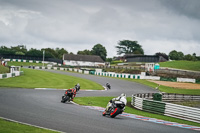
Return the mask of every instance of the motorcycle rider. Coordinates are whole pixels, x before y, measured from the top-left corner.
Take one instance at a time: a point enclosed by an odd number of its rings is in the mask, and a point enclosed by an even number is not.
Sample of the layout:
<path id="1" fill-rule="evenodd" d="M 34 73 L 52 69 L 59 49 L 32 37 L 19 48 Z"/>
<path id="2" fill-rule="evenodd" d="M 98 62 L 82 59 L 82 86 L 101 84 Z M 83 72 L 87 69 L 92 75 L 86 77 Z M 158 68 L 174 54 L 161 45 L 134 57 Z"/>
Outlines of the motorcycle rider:
<path id="1" fill-rule="evenodd" d="M 106 86 L 109 90 L 111 87 L 109 83 L 107 81 Z"/>
<path id="2" fill-rule="evenodd" d="M 125 93 L 121 93 L 123 94 L 119 94 L 121 95 L 117 97 L 112 99 L 112 101 L 111 99 L 107 105 L 106 110 L 106 111 L 110 111 L 109 110 L 112 106 L 112 102 L 116 101 L 120 101 L 124 103 L 126 106 L 127 102 L 126 95 Z M 123 110 L 124 112 L 125 108 L 125 106 Z"/>
<path id="3" fill-rule="evenodd" d="M 79 91 L 80 89 L 80 84 L 79 83 L 75 85 L 76 91 Z"/>
<path id="4" fill-rule="evenodd" d="M 72 102 L 73 100 L 73 99 L 76 95 L 76 88 L 74 86 L 74 88 L 66 90 L 65 93 L 66 96 L 68 92 L 72 92 L 73 94 L 71 97 Z"/>

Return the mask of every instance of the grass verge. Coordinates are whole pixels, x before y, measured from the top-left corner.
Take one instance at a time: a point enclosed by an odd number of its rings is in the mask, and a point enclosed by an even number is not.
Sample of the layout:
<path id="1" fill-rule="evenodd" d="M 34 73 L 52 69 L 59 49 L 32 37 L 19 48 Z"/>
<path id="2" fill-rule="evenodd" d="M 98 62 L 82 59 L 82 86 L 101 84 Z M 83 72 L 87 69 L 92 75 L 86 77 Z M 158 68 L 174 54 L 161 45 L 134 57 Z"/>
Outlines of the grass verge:
<path id="1" fill-rule="evenodd" d="M 81 85 L 81 89 L 84 90 L 88 89 L 91 90 L 100 90 L 104 88 L 101 85 L 89 80 L 71 76 L 58 74 L 44 71 L 32 69 L 23 69 L 25 68 L 21 69 L 24 71 L 24 75 L 17 77 L 5 79 L 0 79 L 0 87 L 10 87 L 29 88 L 49 88 L 66 89 L 71 88 L 75 86 L 75 84 L 79 83 Z"/>
<path id="2" fill-rule="evenodd" d="M 3 133 L 25 133 L 23 132 L 32 133 L 56 133 L 55 131 L 45 130 L 47 129 L 38 128 L 26 125 L 21 124 L 19 123 L 11 122 L 6 120 L 0 119 L 0 132 Z"/>
<path id="3" fill-rule="evenodd" d="M 196 95 L 200 95 L 200 90 L 196 89 L 181 89 L 165 86 L 161 85 L 159 88 L 159 89 L 161 92 L 172 93 L 181 94 Z M 152 88 L 156 88 L 158 85 L 158 84 L 151 82 L 147 80 L 139 79 L 127 79 L 121 78 L 128 81 L 129 81 L 135 82 L 148 86 Z"/>
<path id="4" fill-rule="evenodd" d="M 128 113 L 139 115 L 147 117 L 159 119 L 173 122 L 177 122 L 178 123 L 191 125 L 195 126 L 199 126 L 199 123 L 192 122 L 179 119 L 171 117 L 155 114 L 150 113 L 135 109 L 130 105 L 131 99 L 129 96 L 127 99 L 128 103 L 126 107 L 125 112 Z M 81 105 L 92 106 L 96 106 L 103 107 L 105 108 L 110 99 L 114 98 L 112 97 L 77 97 L 74 99 L 74 103 L 75 102 Z"/>
<path id="5" fill-rule="evenodd" d="M 179 61 L 172 61 L 162 62 L 158 63 L 160 64 L 160 67 L 167 67 L 181 69 L 187 70 L 200 71 L 200 61 L 186 61 L 183 60 Z"/>

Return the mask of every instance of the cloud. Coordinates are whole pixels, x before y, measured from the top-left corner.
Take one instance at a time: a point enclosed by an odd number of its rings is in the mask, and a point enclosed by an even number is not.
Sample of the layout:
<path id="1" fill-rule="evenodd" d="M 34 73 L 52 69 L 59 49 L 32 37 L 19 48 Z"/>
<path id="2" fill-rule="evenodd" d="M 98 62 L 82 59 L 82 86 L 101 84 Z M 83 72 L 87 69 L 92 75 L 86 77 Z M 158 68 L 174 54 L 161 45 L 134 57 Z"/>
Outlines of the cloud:
<path id="1" fill-rule="evenodd" d="M 33 47 L 38 49 L 46 47 L 56 48 L 57 47 L 62 47 L 71 52 L 75 53 L 80 50 L 88 49 L 90 50 L 96 44 L 100 43 L 105 46 L 109 57 L 115 56 L 117 51 L 115 47 L 120 40 L 124 40 L 126 39 L 138 41 L 145 51 L 145 54 L 153 54 L 156 52 L 163 52 L 168 53 L 172 50 L 182 51 L 191 54 L 195 51 L 197 55 L 200 55 L 199 49 L 200 45 L 200 33 L 199 35 L 200 14 L 198 10 L 200 3 L 198 0 L 193 0 L 189 1 L 185 0 L 139 0 L 124 0 L 126 1 L 118 0 L 88 0 L 84 1 L 80 0 L 73 1 L 59 0 L 61 1 L 51 0 L 52 1 L 44 0 L 0 0 L 0 45 L 4 45 L 11 46 L 20 44 L 24 44 L 29 48 Z"/>

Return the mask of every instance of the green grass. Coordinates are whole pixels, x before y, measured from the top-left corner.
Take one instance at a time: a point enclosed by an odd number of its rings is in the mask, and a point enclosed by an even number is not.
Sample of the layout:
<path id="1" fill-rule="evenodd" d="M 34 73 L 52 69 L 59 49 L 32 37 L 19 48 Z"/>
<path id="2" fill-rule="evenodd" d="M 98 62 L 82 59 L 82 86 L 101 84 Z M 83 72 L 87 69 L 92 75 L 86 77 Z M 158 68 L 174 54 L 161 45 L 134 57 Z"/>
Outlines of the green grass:
<path id="1" fill-rule="evenodd" d="M 131 99 L 129 96 L 127 99 L 128 103 L 128 105 L 126 107 L 125 112 L 128 113 L 139 115 L 152 118 L 160 119 L 168 121 L 180 123 L 185 124 L 197 126 L 199 126 L 199 123 L 192 122 L 179 119 L 166 116 L 155 114 L 150 113 L 135 109 L 130 105 Z M 81 105 L 92 106 L 96 106 L 103 107 L 105 108 L 107 104 L 113 97 L 77 97 L 74 99 L 74 103 L 75 102 Z"/>
<path id="2" fill-rule="evenodd" d="M 31 65 L 38 66 L 43 66 L 43 63 L 37 63 L 23 62 L 8 62 L 6 63 L 10 66 L 33 66 Z M 46 66 L 48 65 L 44 63 L 44 66 Z"/>
<path id="3" fill-rule="evenodd" d="M 200 71 L 200 61 L 168 61 L 166 62 L 161 62 L 159 63 L 160 67 L 165 67 L 174 68 L 187 70 Z"/>
<path id="4" fill-rule="evenodd" d="M 116 61 L 111 61 L 111 65 L 117 65 L 119 63 L 123 63 L 123 61 L 118 60 Z"/>
<path id="5" fill-rule="evenodd" d="M 101 85 L 89 80 L 71 76 L 53 73 L 39 70 L 31 69 L 21 69 L 24 71 L 24 75 L 17 77 L 5 79 L 0 79 L 0 87 L 8 87 L 31 88 L 49 88 L 66 89 L 71 88 L 75 86 L 75 84 L 79 83 L 81 85 L 81 89 L 84 90 L 89 89 L 96 90 L 100 90 L 104 88 Z"/>
<path id="6" fill-rule="evenodd" d="M 183 101 L 185 102 L 181 101 L 183 102 L 173 102 L 173 103 L 185 106 L 194 107 L 198 107 L 196 108 L 200 107 L 200 101 Z"/>
<path id="7" fill-rule="evenodd" d="M 7 67 L 2 66 L 4 65 L 0 65 L 0 74 L 7 73 L 9 73 L 9 68 Z"/>
<path id="8" fill-rule="evenodd" d="M 196 89 L 181 89 L 165 86 L 161 85 L 159 88 L 159 89 L 161 92 L 172 93 L 181 94 L 196 95 L 200 95 L 200 90 Z M 124 80 L 135 82 L 148 86 L 152 88 L 156 88 L 158 85 L 158 84 L 151 82 L 147 80 L 139 79 L 129 79 L 121 78 Z"/>
<path id="9" fill-rule="evenodd" d="M 30 126 L 17 123 L 13 122 L 12 122 L 5 120 L 0 119 L 0 133 L 57 133 L 54 131 L 52 131 L 44 129 L 34 127 Z"/>

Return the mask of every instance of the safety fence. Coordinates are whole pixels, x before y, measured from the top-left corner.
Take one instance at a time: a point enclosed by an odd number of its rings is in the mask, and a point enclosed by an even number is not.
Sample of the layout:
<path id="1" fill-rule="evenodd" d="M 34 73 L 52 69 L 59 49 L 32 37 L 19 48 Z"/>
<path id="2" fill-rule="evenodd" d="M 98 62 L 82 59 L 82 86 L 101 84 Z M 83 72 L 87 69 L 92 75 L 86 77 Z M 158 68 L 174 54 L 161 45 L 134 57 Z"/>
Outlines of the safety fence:
<path id="1" fill-rule="evenodd" d="M 13 77 L 19 76 L 24 74 L 24 72 L 22 71 L 14 71 L 16 72 L 8 73 L 0 74 L 0 79 L 8 78 Z"/>
<path id="2" fill-rule="evenodd" d="M 156 80 L 160 80 L 160 77 L 156 76 L 146 76 L 145 73 L 137 74 L 132 74 L 122 73 L 108 72 L 95 72 L 95 75 L 102 76 L 115 77 L 120 78 L 124 78 L 139 79 L 149 79 Z"/>
<path id="3" fill-rule="evenodd" d="M 132 98 L 131 105 L 136 108 L 144 111 L 153 113 L 163 115 L 172 117 L 177 118 L 194 122 L 200 123 L 200 109 L 186 106 L 169 103 L 158 101 L 147 99 L 135 96 L 132 96 Z"/>
<path id="4" fill-rule="evenodd" d="M 93 70 L 90 71 L 90 70 L 79 69 L 75 68 L 71 68 L 55 67 L 47 67 L 37 66 L 32 68 L 39 69 L 49 69 L 58 70 L 69 71 L 81 73 L 86 74 L 91 74 L 99 76 L 106 76 L 110 77 L 125 78 L 140 79 L 148 79 L 159 80 L 160 77 L 155 76 L 151 76 L 137 75 L 132 74 L 120 73 L 106 72 L 102 72 L 100 73 L 96 72 Z"/>
<path id="5" fill-rule="evenodd" d="M 162 101 L 165 102 L 177 102 L 181 101 L 179 102 L 184 101 L 200 101 L 200 96 L 198 95 L 189 95 L 183 94 L 167 93 L 161 93 L 162 95 Z M 152 101 L 154 93 L 140 93 L 142 94 L 138 93 L 140 94 L 135 94 L 134 96 L 147 99 L 151 99 Z"/>
<path id="6" fill-rule="evenodd" d="M 84 74 L 94 74 L 94 71 L 84 70 L 74 68 L 70 68 L 56 67 L 47 67 L 37 66 L 35 67 L 31 67 L 29 68 L 38 69 L 49 69 L 50 71 L 50 69 L 54 70 L 58 70 L 67 71 L 76 72 Z"/>
<path id="7" fill-rule="evenodd" d="M 50 64 L 48 63 L 55 65 L 61 66 L 61 64 L 59 63 L 46 61 L 40 61 L 32 60 L 18 59 L 5 59 L 5 61 L 9 61 L 18 62 L 23 62 L 36 63 L 41 63 Z"/>

